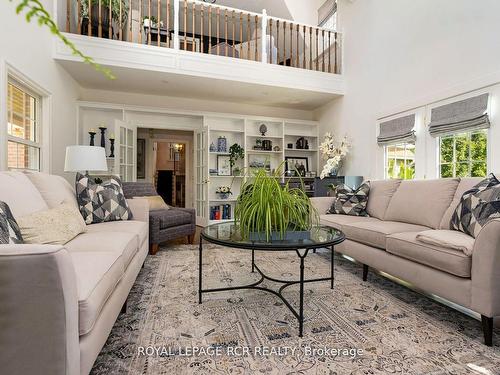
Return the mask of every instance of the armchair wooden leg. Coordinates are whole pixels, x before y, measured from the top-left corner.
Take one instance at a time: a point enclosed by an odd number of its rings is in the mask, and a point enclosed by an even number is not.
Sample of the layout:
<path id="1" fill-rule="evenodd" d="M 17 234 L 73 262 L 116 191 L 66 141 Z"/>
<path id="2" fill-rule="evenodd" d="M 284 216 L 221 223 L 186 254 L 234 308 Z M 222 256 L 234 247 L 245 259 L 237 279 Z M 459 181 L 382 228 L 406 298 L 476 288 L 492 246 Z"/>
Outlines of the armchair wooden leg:
<path id="1" fill-rule="evenodd" d="M 190 244 L 194 244 L 194 234 L 190 235 L 188 237 L 188 243 Z"/>
<path id="2" fill-rule="evenodd" d="M 484 341 L 485 345 L 490 346 L 492 346 L 493 334 L 493 317 L 487 317 L 483 315 L 481 317 L 482 322 L 482 326 L 484 337 Z"/>
<path id="3" fill-rule="evenodd" d="M 369 268 L 367 265 L 363 264 L 363 281 L 367 281 L 368 274 Z"/>
<path id="4" fill-rule="evenodd" d="M 159 244 L 152 244 L 150 250 L 150 254 L 152 255 L 156 255 L 157 251 L 158 253 L 159 248 Z"/>

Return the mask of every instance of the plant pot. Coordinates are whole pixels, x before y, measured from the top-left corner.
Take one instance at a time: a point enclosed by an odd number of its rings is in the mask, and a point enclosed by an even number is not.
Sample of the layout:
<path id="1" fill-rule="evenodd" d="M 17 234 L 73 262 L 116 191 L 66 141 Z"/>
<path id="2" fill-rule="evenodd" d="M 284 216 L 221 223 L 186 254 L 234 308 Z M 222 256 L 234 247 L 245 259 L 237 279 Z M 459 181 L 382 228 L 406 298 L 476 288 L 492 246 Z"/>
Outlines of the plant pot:
<path id="1" fill-rule="evenodd" d="M 90 12 L 91 26 L 91 36 L 99 36 L 99 4 L 92 4 Z M 109 28 L 110 24 L 109 13 L 109 7 L 101 5 L 101 34 L 103 38 L 109 38 Z M 88 35 L 89 20 L 87 16 L 82 19 L 82 35 Z"/>
<path id="2" fill-rule="evenodd" d="M 281 240 L 286 241 L 295 241 L 306 240 L 310 239 L 310 231 L 289 231 L 285 232 L 284 238 L 281 238 L 280 232 L 272 231 L 269 240 L 273 241 L 277 241 Z M 267 240 L 265 232 L 249 232 L 249 240 L 254 241 L 265 241 Z"/>
<path id="3" fill-rule="evenodd" d="M 230 194 L 228 193 L 217 193 L 217 194 L 219 198 L 220 199 L 224 200 L 228 199 Z"/>
<path id="4" fill-rule="evenodd" d="M 233 170 L 233 176 L 240 176 L 241 172 L 240 170 Z"/>

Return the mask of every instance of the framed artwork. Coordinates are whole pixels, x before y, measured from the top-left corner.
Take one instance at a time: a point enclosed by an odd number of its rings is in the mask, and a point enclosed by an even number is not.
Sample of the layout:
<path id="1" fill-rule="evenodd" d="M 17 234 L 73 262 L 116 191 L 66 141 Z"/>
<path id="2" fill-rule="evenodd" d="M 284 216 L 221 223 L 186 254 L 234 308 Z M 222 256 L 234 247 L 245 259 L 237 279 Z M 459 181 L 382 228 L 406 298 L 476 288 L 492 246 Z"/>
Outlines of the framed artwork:
<path id="1" fill-rule="evenodd" d="M 146 177 L 146 173 L 145 169 L 146 163 L 146 144 L 145 139 L 138 138 L 137 141 L 137 179 L 145 179 Z"/>
<path id="2" fill-rule="evenodd" d="M 305 172 L 309 171 L 308 161 L 308 157 L 303 157 L 287 156 L 289 157 L 285 157 L 285 167 L 286 171 L 300 172 L 299 173 L 299 175 L 304 176 L 305 176 Z"/>
<path id="3" fill-rule="evenodd" d="M 222 176 L 231 176 L 232 172 L 231 173 L 230 156 L 228 155 L 217 155 L 217 175 Z"/>
<path id="4" fill-rule="evenodd" d="M 271 162 L 269 157 L 265 155 L 251 155 L 251 157 L 249 157 L 249 167 L 252 168 L 263 168 L 268 172 L 272 171 L 271 170 Z"/>

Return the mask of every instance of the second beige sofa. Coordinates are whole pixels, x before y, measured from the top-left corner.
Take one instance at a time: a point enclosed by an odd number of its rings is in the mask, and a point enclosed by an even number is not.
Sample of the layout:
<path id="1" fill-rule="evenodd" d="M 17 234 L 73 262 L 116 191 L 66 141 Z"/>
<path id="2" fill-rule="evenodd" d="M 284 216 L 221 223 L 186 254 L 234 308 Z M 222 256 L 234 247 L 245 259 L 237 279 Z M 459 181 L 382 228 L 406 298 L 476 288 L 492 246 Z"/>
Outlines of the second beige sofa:
<path id="1" fill-rule="evenodd" d="M 486 225 L 475 239 L 457 231 L 451 231 L 450 221 L 463 193 L 479 182 L 480 178 L 417 180 L 408 181 L 394 180 L 372 181 L 367 210 L 369 217 L 361 217 L 330 214 L 325 214 L 333 201 L 332 197 L 312 198 L 313 203 L 320 214 L 322 224 L 334 227 L 344 232 L 346 240 L 335 249 L 363 264 L 363 277 L 365 281 L 369 267 L 385 272 L 409 283 L 419 289 L 465 307 L 481 315 L 485 344 L 492 346 L 493 318 L 500 315 L 500 219 L 493 220 Z M 417 239 L 417 235 L 424 231 L 443 241 L 470 248 L 471 255 L 447 246 L 430 245 Z"/>

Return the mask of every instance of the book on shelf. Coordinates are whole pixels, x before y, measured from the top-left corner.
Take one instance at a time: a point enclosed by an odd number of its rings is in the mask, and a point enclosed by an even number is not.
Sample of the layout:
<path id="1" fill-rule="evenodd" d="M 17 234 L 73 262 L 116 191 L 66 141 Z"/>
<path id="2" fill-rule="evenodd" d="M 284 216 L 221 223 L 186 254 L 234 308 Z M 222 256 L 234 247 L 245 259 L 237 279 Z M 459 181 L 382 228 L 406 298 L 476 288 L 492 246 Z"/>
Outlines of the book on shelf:
<path id="1" fill-rule="evenodd" d="M 210 206 L 210 220 L 230 220 L 232 217 L 232 212 L 231 205 L 229 204 L 224 204 L 220 205 Z"/>

